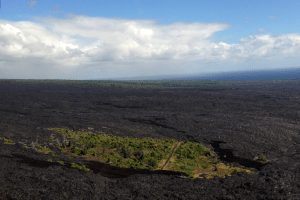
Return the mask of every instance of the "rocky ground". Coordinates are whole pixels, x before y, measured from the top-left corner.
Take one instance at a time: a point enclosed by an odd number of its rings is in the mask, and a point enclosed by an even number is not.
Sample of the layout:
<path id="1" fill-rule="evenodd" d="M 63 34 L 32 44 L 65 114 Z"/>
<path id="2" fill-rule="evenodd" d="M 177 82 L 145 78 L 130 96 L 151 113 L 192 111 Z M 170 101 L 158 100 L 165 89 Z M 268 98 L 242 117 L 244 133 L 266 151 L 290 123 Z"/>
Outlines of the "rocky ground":
<path id="1" fill-rule="evenodd" d="M 209 82 L 201 84 L 178 84 L 172 85 L 133 87 L 120 84 L 103 85 L 99 84 L 86 84 L 73 82 L 0 81 L 0 136 L 13 139 L 15 145 L 0 143 L 0 199 L 292 199 L 300 199 L 300 81 L 236 82 Z M 46 128 L 65 127 L 73 129 L 90 129 L 118 135 L 127 135 L 135 137 L 162 137 L 196 141 L 213 147 L 223 161 L 256 167 L 258 171 L 253 174 L 237 174 L 224 179 L 216 178 L 211 180 L 183 178 L 175 174 L 166 174 L 138 172 L 122 177 L 93 172 L 86 172 L 46 161 L 50 155 L 39 154 L 31 149 L 25 149 L 22 144 L 36 142 L 43 143 L 50 133 Z M 262 166 L 256 166 L 255 158 L 263 156 L 269 163 Z"/>

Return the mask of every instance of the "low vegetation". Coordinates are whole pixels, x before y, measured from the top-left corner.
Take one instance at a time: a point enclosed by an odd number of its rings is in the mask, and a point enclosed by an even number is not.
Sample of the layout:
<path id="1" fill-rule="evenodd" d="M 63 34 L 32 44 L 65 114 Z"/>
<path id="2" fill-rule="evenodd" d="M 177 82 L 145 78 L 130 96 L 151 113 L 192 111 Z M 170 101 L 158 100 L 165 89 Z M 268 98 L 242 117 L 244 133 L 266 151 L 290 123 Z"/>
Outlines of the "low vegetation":
<path id="1" fill-rule="evenodd" d="M 260 154 L 256 156 L 255 155 L 254 160 L 264 164 L 269 163 L 269 160 L 267 158 L 265 154 Z"/>
<path id="2" fill-rule="evenodd" d="M 65 162 L 61 160 L 59 160 L 55 162 L 63 166 L 65 165 Z"/>
<path id="3" fill-rule="evenodd" d="M 193 178 L 208 178 L 229 176 L 234 173 L 251 173 L 251 170 L 246 168 L 233 166 L 220 162 L 214 152 L 206 146 L 193 142 L 184 142 L 171 139 L 139 138 L 123 137 L 106 134 L 99 134 L 87 131 L 74 131 L 62 128 L 48 129 L 54 133 L 50 139 L 51 144 L 55 143 L 56 147 L 61 150 L 64 154 L 79 157 L 88 160 L 93 160 L 103 162 L 116 167 L 155 170 L 168 170 L 182 172 Z M 83 171 L 87 171 L 83 165 L 72 164 L 71 168 L 77 168 Z"/>
<path id="4" fill-rule="evenodd" d="M 192 142 L 184 142 L 175 152 L 174 156 L 170 160 L 167 167 L 163 169 L 167 170 L 180 171 L 185 173 L 194 178 L 200 177 L 204 178 L 223 177 L 228 176 L 234 173 L 251 173 L 250 169 L 243 168 L 234 166 L 220 162 L 212 151 L 200 144 Z"/>
<path id="5" fill-rule="evenodd" d="M 176 141 L 171 139 L 167 140 L 148 138 L 139 138 L 121 137 L 104 134 L 96 134 L 84 131 L 73 131 L 66 129 L 50 129 L 53 131 L 61 136 L 62 136 L 62 142 L 58 144 L 59 148 L 65 153 L 83 157 L 87 159 L 101 161 L 118 167 L 127 168 L 152 169 L 156 169 L 159 161 L 167 157 Z M 51 140 L 53 141 L 53 136 Z"/>
<path id="6" fill-rule="evenodd" d="M 49 139 L 49 146 L 42 145 L 38 143 L 33 143 L 26 148 L 32 148 L 37 152 L 43 154 L 49 154 L 55 156 L 55 151 L 58 150 L 65 155 L 78 157 L 82 159 L 89 160 L 98 161 L 122 168 L 128 168 L 154 170 L 165 170 L 181 172 L 192 178 L 203 178 L 224 177 L 229 176 L 235 173 L 250 173 L 253 171 L 247 168 L 234 166 L 220 162 L 214 152 L 209 148 L 201 144 L 194 142 L 185 142 L 172 139 L 143 138 L 123 137 L 100 133 L 94 133 L 90 131 L 74 131 L 64 128 L 50 128 L 53 133 Z M 74 162 L 68 164 L 69 167 L 86 172 L 91 171 L 86 165 Z M 0 141 L 4 144 L 11 145 L 16 143 L 10 138 L 0 137 Z M 255 159 L 263 162 L 267 162 L 265 155 L 258 155 Z M 55 162 L 63 166 L 66 165 L 62 160 L 54 161 L 50 158 L 48 161 Z M 55 150 L 51 149 L 55 146 Z"/>
<path id="7" fill-rule="evenodd" d="M 32 145 L 31 145 L 33 149 L 39 153 L 44 154 L 48 154 L 52 153 L 52 151 L 49 147 L 41 145 L 41 144 L 36 143 L 32 143 Z"/>
<path id="8" fill-rule="evenodd" d="M 75 163 L 71 163 L 70 167 L 74 169 L 76 169 L 81 171 L 88 172 L 91 170 L 84 165 L 85 164 Z"/>
<path id="9" fill-rule="evenodd" d="M 0 141 L 4 144 L 9 145 L 14 145 L 15 143 L 13 140 L 5 137 L 0 137 Z"/>

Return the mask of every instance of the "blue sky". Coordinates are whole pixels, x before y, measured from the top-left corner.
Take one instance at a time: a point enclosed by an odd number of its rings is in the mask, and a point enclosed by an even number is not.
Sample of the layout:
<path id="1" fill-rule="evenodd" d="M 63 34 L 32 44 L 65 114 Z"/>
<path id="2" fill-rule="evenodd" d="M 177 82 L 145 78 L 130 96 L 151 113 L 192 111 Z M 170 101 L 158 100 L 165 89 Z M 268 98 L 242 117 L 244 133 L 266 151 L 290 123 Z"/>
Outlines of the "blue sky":
<path id="1" fill-rule="evenodd" d="M 44 17 L 47 16 L 62 17 L 70 15 L 76 15 L 97 16 L 113 18 L 140 19 L 150 19 L 161 23 L 184 22 L 218 22 L 230 24 L 231 28 L 223 33 L 218 35 L 221 39 L 231 40 L 235 41 L 247 35 L 265 32 L 274 34 L 293 33 L 300 33 L 300 0 L 251 0 L 247 1 L 239 0 L 87 0 L 46 0 L 32 1 L 34 5 L 30 5 L 27 0 L 2 0 L 1 18 L 16 20 L 29 20 L 40 16 Z"/>
<path id="2" fill-rule="evenodd" d="M 253 0 L 249 1 L 235 0 L 97 0 L 90 0 L 86 1 L 80 0 L 2 0 L 2 5 L 0 13 L 0 20 L 4 21 L 2 25 L 9 24 L 14 28 L 16 34 L 24 34 L 24 38 L 31 38 L 41 27 L 44 32 L 38 34 L 45 34 L 44 40 L 52 41 L 60 41 L 59 37 L 67 38 L 63 45 L 56 48 L 60 49 L 68 47 L 82 52 L 90 57 L 94 55 L 95 59 L 86 63 L 81 60 L 80 65 L 85 65 L 94 72 L 100 70 L 90 64 L 96 62 L 97 53 L 85 52 L 86 50 L 100 47 L 91 46 L 91 42 L 102 44 L 101 48 L 107 48 L 105 55 L 109 52 L 116 53 L 112 49 L 124 50 L 124 45 L 128 47 L 126 57 L 123 51 L 118 57 L 110 60 L 106 57 L 96 64 L 103 66 L 99 73 L 106 71 L 105 77 L 110 77 L 114 72 L 112 65 L 119 65 L 118 72 L 123 71 L 117 76 L 153 75 L 158 74 L 157 70 L 150 70 L 157 65 L 165 65 L 167 70 L 162 70 L 161 75 L 173 70 L 168 66 L 176 64 L 179 69 L 175 73 L 197 73 L 213 71 L 247 70 L 247 66 L 255 66 L 259 69 L 267 66 L 282 67 L 291 67 L 299 65 L 296 52 L 299 44 L 298 37 L 300 33 L 300 0 Z M 103 32 L 103 28 L 107 28 L 107 23 L 115 23 L 114 27 L 110 26 L 111 35 L 117 34 L 121 30 L 128 31 L 128 27 L 124 28 L 123 20 L 127 20 L 126 24 L 137 21 L 136 27 L 140 32 L 139 38 L 132 35 L 132 31 L 124 38 L 130 38 L 130 43 L 119 46 L 111 42 L 104 45 L 105 40 L 114 40 Z M 181 45 L 177 47 L 170 46 L 171 41 L 163 46 L 159 46 L 164 39 L 162 35 L 167 31 L 170 36 L 183 29 L 190 30 L 181 34 Z M 170 49 L 188 48 L 182 52 L 176 51 L 177 56 L 167 58 L 168 54 L 175 53 L 166 51 L 157 57 L 158 52 L 163 52 L 162 48 Z M 70 32 L 59 30 L 58 25 L 79 32 L 84 19 L 84 25 L 87 31 L 76 35 Z M 141 38 L 145 38 L 143 34 L 146 29 L 153 32 L 151 39 L 147 38 L 147 46 L 142 46 Z M 30 49 L 29 57 L 36 52 L 32 48 L 20 43 L 21 49 Z M 137 66 L 150 62 L 143 60 L 147 57 L 155 66 L 148 65 L 141 69 Z M 14 72 L 1 67 L 0 61 L 0 71 L 8 75 Z M 206 57 L 204 50 L 205 45 L 212 46 L 209 50 L 210 54 Z M 89 30 L 98 31 L 101 37 L 94 36 Z M 66 74 L 80 69 L 68 67 Z M 5 45 L 15 48 L 17 40 Z M 85 77 L 89 79 L 91 72 L 84 71 Z M 213 55 L 221 57 L 220 61 L 215 62 Z M 142 50 L 148 51 L 141 55 L 136 53 Z M 155 52 L 148 49 L 149 45 L 155 48 Z M 280 54 L 284 54 L 281 60 L 276 60 Z M 290 47 L 295 48 L 293 52 L 287 52 Z M 188 35 L 192 32 L 203 36 Z M 135 44 L 139 49 L 132 50 Z M 136 68 L 129 69 L 129 65 L 135 66 Z M 40 36 L 33 41 L 42 40 Z M 197 45 L 193 46 L 191 37 Z M 109 70 L 105 69 L 104 65 L 108 65 Z M 277 58 L 272 62 L 271 56 Z M 188 53 L 189 61 L 185 60 Z M 34 33 L 28 31 L 36 29 Z M 28 57 L 23 55 L 24 61 Z M 24 21 L 28 24 L 19 24 Z M 207 29 L 206 34 L 201 32 Z M 31 59 L 29 63 L 36 62 Z M 54 72 L 48 74 L 55 76 Z M 145 21 L 151 21 L 152 25 Z M 215 49 L 221 49 L 218 53 Z M 273 49 L 279 49 L 276 53 Z M 230 60 L 228 56 L 235 58 Z M 151 54 L 156 56 L 145 56 Z M 5 30 L 9 29 L 5 25 Z M 57 38 L 53 39 L 55 34 Z"/>

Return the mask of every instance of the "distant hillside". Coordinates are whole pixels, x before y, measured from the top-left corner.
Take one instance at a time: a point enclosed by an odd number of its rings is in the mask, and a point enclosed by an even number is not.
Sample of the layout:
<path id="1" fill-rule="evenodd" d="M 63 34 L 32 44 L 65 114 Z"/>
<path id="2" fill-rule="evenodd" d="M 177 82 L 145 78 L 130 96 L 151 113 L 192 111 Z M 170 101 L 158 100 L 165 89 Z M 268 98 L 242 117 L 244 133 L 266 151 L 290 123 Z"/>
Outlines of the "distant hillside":
<path id="1" fill-rule="evenodd" d="M 300 68 L 292 68 L 294 69 L 289 69 L 271 70 L 251 71 L 233 72 L 219 73 L 203 75 L 186 77 L 182 77 L 182 79 L 195 80 L 300 80 Z"/>
<path id="2" fill-rule="evenodd" d="M 120 80 L 300 80 L 300 67 L 298 68 L 281 69 L 271 70 L 265 70 L 247 71 L 231 72 L 213 73 L 190 75 L 172 75 L 150 76 L 144 76 L 125 78 L 120 78 Z"/>

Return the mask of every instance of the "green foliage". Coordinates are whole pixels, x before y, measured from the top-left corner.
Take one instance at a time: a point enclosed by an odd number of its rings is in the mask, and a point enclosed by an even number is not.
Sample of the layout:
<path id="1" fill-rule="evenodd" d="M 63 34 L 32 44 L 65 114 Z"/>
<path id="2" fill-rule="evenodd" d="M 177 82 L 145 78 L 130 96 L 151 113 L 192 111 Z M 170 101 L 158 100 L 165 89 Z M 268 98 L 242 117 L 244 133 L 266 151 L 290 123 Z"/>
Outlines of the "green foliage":
<path id="1" fill-rule="evenodd" d="M 214 160 L 215 159 L 211 156 L 211 154 L 210 150 L 206 147 L 200 144 L 191 142 L 185 142 L 176 150 L 175 154 L 176 160 L 171 166 L 172 170 L 185 172 L 186 174 L 193 175 L 195 170 L 198 168 L 207 168 L 208 166 L 213 164 Z"/>
<path id="2" fill-rule="evenodd" d="M 82 131 L 71 131 L 67 129 L 50 129 L 64 137 L 64 142 L 61 147 L 64 152 L 68 152 L 74 154 L 78 156 L 83 156 L 92 159 L 99 160 L 118 167 L 131 168 L 150 169 L 154 169 L 157 167 L 158 161 L 168 156 L 172 146 L 176 141 L 172 140 L 148 138 L 139 138 L 121 137 L 105 134 L 95 134 L 90 132 Z"/>
<path id="3" fill-rule="evenodd" d="M 14 145 L 15 143 L 13 140 L 5 137 L 0 137 L 0 140 L 4 143 L 2 144 L 10 145 Z"/>
<path id="4" fill-rule="evenodd" d="M 77 169 L 81 171 L 88 172 L 91 170 L 84 165 L 85 164 L 75 163 L 71 163 L 70 167 L 74 169 Z"/>
<path id="5" fill-rule="evenodd" d="M 56 162 L 61 165 L 65 165 L 64 161 L 60 160 L 56 161 Z"/>
<path id="6" fill-rule="evenodd" d="M 214 153 L 208 148 L 198 143 L 192 142 L 182 142 L 171 139 L 139 138 L 123 137 L 106 134 L 98 134 L 87 131 L 74 131 L 62 128 L 52 128 L 51 131 L 57 134 L 58 138 L 62 138 L 62 142 L 57 142 L 58 148 L 62 150 L 62 152 L 75 156 L 79 156 L 84 159 L 100 161 L 111 165 L 123 168 L 136 168 L 141 169 L 156 170 L 160 169 L 176 171 L 185 173 L 191 177 L 202 177 L 200 176 L 211 177 L 218 176 L 222 177 L 239 172 L 249 172 L 241 168 L 234 167 L 220 163 Z M 74 168 L 81 168 L 75 163 L 70 166 Z M 52 138 L 53 142 L 56 138 Z"/>
<path id="7" fill-rule="evenodd" d="M 177 149 L 176 154 L 179 159 L 195 159 L 200 156 L 203 156 L 210 155 L 210 150 L 206 147 L 198 143 L 190 142 L 186 142 L 180 146 L 181 147 Z"/>
<path id="8" fill-rule="evenodd" d="M 33 143 L 32 146 L 34 150 L 42 154 L 48 154 L 52 153 L 52 151 L 49 147 L 45 146 L 42 145 L 37 143 Z"/>
<path id="9" fill-rule="evenodd" d="M 269 162 L 269 160 L 268 160 L 266 155 L 264 154 L 260 154 L 256 156 L 255 156 L 254 160 L 264 164 Z"/>

